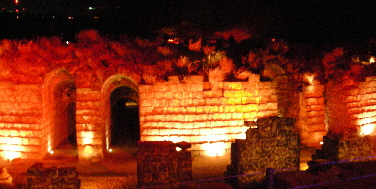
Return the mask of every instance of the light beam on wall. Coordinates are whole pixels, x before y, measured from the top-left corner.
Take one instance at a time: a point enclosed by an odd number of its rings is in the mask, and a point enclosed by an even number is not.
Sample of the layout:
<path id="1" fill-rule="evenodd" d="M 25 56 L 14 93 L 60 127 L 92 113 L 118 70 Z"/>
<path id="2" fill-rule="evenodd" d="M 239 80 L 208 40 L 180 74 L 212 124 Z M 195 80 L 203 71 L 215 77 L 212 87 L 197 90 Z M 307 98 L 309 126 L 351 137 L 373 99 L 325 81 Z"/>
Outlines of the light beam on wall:
<path id="1" fill-rule="evenodd" d="M 365 119 L 361 119 L 358 121 L 358 125 L 360 125 L 360 129 L 359 133 L 362 137 L 363 136 L 374 134 L 373 133 L 375 129 L 375 126 L 374 121 L 375 123 L 375 118 L 363 118 Z"/>

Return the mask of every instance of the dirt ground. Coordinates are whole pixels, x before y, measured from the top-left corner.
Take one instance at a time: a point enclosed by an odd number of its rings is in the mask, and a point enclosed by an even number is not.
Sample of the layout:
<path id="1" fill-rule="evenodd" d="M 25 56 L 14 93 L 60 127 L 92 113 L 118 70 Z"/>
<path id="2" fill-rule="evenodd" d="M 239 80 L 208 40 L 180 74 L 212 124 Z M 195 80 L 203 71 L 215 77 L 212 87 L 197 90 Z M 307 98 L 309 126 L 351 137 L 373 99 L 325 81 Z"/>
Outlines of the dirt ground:
<path id="1" fill-rule="evenodd" d="M 79 178 L 81 181 L 81 188 L 94 189 L 136 188 L 137 182 L 137 160 L 136 156 L 121 149 L 113 149 L 112 154 L 98 162 L 90 162 L 78 161 L 78 159 L 74 157 L 64 157 L 57 155 L 53 159 L 53 157 L 38 161 L 34 160 L 23 160 L 23 159 L 12 161 L 0 161 L 0 167 L 5 167 L 13 179 L 13 186 L 21 186 L 27 183 L 26 177 L 27 179 L 26 170 L 36 162 L 42 162 L 44 167 L 75 167 L 79 174 Z M 194 181 L 203 181 L 224 183 L 224 173 L 230 163 L 230 153 L 220 157 L 192 156 L 192 172 Z M 306 161 L 310 160 L 310 157 L 313 151 L 311 150 L 306 150 L 301 152 L 301 165 L 306 167 Z"/>

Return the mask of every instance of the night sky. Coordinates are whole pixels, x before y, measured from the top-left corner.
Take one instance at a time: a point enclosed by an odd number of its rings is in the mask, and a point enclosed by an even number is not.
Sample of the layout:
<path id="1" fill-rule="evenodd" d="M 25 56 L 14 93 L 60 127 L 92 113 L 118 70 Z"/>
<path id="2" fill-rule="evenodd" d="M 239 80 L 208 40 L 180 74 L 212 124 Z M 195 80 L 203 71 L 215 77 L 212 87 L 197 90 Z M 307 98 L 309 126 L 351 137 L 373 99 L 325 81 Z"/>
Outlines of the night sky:
<path id="1" fill-rule="evenodd" d="M 264 37 L 278 37 L 292 43 L 313 43 L 318 44 L 347 42 L 352 41 L 363 41 L 375 37 L 376 25 L 376 1 L 368 1 L 344 0 L 332 0 L 328 1 L 318 0 L 277 0 L 272 2 L 263 0 L 254 1 L 246 0 L 231 1 L 199 0 L 176 1 L 158 0 L 83 0 L 79 1 L 75 0 L 20 0 L 20 6 L 26 7 L 32 14 L 23 17 L 16 21 L 10 19 L 8 14 L 1 14 L 1 38 L 11 38 L 34 37 L 40 35 L 71 35 L 83 29 L 95 29 L 111 35 L 125 34 L 140 35 L 148 35 L 165 26 L 172 26 L 184 22 L 192 23 L 202 30 L 211 32 L 236 27 L 247 27 L 255 36 Z M 45 17 L 41 20 L 41 15 L 55 15 L 61 15 L 60 19 L 50 20 Z M 86 11 L 88 6 L 102 7 L 102 10 Z M 72 20 L 67 20 L 66 17 L 72 15 L 76 17 Z M 92 16 L 99 16 L 95 21 Z M 7 5 L 4 0 L 1 5 Z"/>

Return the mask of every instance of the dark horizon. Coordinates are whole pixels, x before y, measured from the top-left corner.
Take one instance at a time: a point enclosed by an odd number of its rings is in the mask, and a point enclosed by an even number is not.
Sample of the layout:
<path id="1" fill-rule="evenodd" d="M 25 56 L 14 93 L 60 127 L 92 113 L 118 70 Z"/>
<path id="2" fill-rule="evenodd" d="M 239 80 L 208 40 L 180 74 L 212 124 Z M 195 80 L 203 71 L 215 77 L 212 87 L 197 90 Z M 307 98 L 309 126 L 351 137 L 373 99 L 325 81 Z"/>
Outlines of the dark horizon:
<path id="1" fill-rule="evenodd" d="M 103 33 L 116 36 L 122 34 L 149 36 L 163 27 L 173 26 L 184 22 L 188 22 L 210 32 L 228 29 L 235 27 L 247 27 L 254 36 L 265 38 L 274 37 L 284 39 L 290 43 L 302 43 L 322 45 L 330 43 L 363 42 L 375 37 L 376 25 L 376 12 L 371 8 L 376 7 L 376 2 L 358 3 L 353 0 L 333 2 L 307 1 L 276 1 L 272 2 L 256 1 L 219 2 L 212 0 L 193 0 L 185 2 L 148 0 L 132 1 L 103 1 L 99 0 L 93 1 L 77 1 L 67 0 L 53 1 L 52 5 L 47 3 L 50 1 L 36 1 L 40 3 L 30 4 L 29 0 L 22 0 L 18 6 L 32 7 L 18 13 L 0 13 L 0 23 L 2 27 L 0 38 L 30 38 L 38 36 L 49 36 L 56 35 L 71 36 L 84 29 L 95 29 Z M 95 5 L 95 10 L 88 10 L 89 3 Z M 68 17 L 74 17 L 70 21 Z"/>

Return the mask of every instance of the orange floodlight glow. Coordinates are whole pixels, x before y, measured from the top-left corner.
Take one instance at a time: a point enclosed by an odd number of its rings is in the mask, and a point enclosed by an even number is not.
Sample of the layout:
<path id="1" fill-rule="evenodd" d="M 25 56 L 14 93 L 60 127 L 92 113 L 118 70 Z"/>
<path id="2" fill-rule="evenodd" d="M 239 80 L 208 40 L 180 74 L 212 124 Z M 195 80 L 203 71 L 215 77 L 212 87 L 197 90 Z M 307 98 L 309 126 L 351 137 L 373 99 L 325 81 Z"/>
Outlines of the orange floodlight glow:
<path id="1" fill-rule="evenodd" d="M 88 144 L 92 144 L 93 142 L 94 135 L 92 131 L 85 131 L 87 132 L 82 132 L 83 143 L 84 145 Z"/>
<path id="2" fill-rule="evenodd" d="M 12 160 L 16 158 L 20 158 L 21 156 L 21 151 L 24 151 L 24 146 L 16 145 L 3 145 L 1 150 L 3 150 L 3 155 L 4 159 L 8 160 Z"/>
<path id="3" fill-rule="evenodd" d="M 374 132 L 375 128 L 375 125 L 373 124 L 367 124 L 363 126 L 359 129 L 361 130 L 360 133 L 360 134 L 364 136 L 365 135 L 370 135 Z"/>
<path id="4" fill-rule="evenodd" d="M 217 156 L 222 156 L 226 154 L 226 152 L 225 147 L 226 147 L 224 142 L 217 142 L 213 143 L 206 143 L 202 144 L 202 148 L 204 151 L 205 155 L 214 157 Z"/>
<path id="5" fill-rule="evenodd" d="M 374 123 L 375 119 L 373 118 L 367 118 L 359 120 L 360 130 L 359 134 L 362 136 L 370 135 L 374 133 L 375 129 L 375 125 Z"/>
<path id="6" fill-rule="evenodd" d="M 371 56 L 369 60 L 369 62 L 372 63 L 370 64 L 375 63 L 375 57 L 373 56 Z"/>

